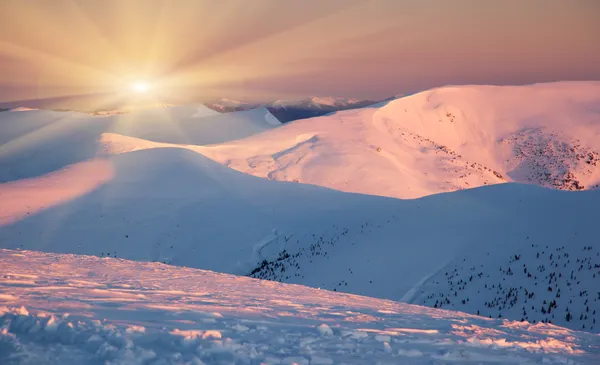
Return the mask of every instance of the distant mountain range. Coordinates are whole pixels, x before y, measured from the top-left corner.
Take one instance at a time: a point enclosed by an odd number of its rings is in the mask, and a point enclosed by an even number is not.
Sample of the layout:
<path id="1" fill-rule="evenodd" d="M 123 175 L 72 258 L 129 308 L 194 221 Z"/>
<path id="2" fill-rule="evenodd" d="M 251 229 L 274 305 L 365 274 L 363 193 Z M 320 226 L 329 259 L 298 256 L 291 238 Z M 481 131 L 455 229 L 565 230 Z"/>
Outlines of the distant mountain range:
<path id="1" fill-rule="evenodd" d="M 278 100 L 269 102 L 255 103 L 236 100 L 229 98 L 223 98 L 209 102 L 196 102 L 191 104 L 203 105 L 212 110 L 221 113 L 229 113 L 249 110 L 261 107 L 265 108 L 281 122 L 285 123 L 296 120 L 320 116 L 343 110 L 360 108 L 380 102 L 397 98 L 396 96 L 384 100 L 376 101 L 353 98 L 335 97 L 313 97 L 303 99 L 293 100 Z M 124 105 L 114 101 L 110 103 L 100 102 L 92 96 L 86 97 L 68 97 L 34 100 L 25 100 L 6 103 L 0 103 L 0 111 L 27 109 L 48 109 L 58 111 L 76 111 L 98 115 L 108 115 L 129 113 L 135 110 L 174 106 L 172 103 L 158 102 L 154 104 L 140 105 Z M 98 105 L 91 109 L 89 105 Z"/>
<path id="2" fill-rule="evenodd" d="M 216 111 L 223 113 L 241 111 L 255 108 L 261 106 L 267 108 L 269 112 L 275 116 L 280 122 L 285 123 L 295 120 L 308 118 L 325 115 L 336 111 L 360 108 L 377 103 L 379 101 L 366 100 L 353 98 L 333 97 L 313 97 L 297 100 L 278 100 L 263 104 L 251 103 L 223 98 L 211 103 L 205 103 L 206 106 Z"/>
<path id="3" fill-rule="evenodd" d="M 203 103 L 207 107 L 221 113 L 225 113 L 248 110 L 256 108 L 261 105 L 257 103 L 249 103 L 241 101 L 226 98 L 222 98 L 216 101 L 208 103 Z"/>
<path id="4" fill-rule="evenodd" d="M 355 99 L 353 98 L 344 98 L 328 97 L 324 98 L 318 97 L 311 97 L 309 98 L 297 101 L 279 100 L 266 105 L 268 110 L 283 123 L 299 119 L 303 119 L 325 115 L 336 111 L 359 108 L 374 104 L 377 101 Z"/>

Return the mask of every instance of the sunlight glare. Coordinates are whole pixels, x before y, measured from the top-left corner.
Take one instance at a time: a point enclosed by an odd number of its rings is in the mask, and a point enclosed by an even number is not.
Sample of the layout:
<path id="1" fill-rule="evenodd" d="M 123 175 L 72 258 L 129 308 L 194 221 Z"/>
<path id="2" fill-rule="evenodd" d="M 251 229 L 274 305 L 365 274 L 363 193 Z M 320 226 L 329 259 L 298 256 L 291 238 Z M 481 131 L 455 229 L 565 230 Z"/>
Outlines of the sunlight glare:
<path id="1" fill-rule="evenodd" d="M 139 81 L 131 84 L 131 90 L 136 93 L 141 94 L 149 92 L 150 86 L 147 82 Z"/>

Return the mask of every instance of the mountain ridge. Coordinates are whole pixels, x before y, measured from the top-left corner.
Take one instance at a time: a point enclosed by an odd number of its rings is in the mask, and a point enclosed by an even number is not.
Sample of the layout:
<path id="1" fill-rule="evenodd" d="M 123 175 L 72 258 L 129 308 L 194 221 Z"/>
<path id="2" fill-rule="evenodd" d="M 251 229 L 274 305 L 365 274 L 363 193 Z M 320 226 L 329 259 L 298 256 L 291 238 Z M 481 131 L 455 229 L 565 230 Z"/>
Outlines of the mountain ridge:
<path id="1" fill-rule="evenodd" d="M 360 109 L 341 111 L 325 116 L 295 121 L 275 130 L 206 150 L 210 157 L 240 171 L 262 177 L 320 185 L 344 191 L 405 198 L 410 198 L 508 181 L 537 184 L 560 189 L 579 190 L 600 187 L 599 153 L 600 147 L 600 82 L 539 84 L 525 87 L 470 86 L 434 89 Z M 315 136 L 310 145 L 295 148 L 297 135 Z"/>

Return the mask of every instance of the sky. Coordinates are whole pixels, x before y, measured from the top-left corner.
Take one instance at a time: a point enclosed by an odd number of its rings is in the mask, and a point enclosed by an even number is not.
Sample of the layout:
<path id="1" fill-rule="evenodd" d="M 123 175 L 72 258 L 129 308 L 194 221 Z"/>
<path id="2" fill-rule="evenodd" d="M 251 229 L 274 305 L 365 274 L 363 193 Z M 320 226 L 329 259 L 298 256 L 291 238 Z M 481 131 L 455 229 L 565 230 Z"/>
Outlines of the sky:
<path id="1" fill-rule="evenodd" d="M 143 81 L 152 86 L 152 98 L 166 102 L 205 101 L 220 97 L 257 101 L 331 95 L 378 99 L 450 84 L 520 84 L 564 80 L 600 80 L 600 1 L 596 0 L 291 0 L 85 0 L 0 0 L 0 103 L 4 104 L 29 99 L 45 99 L 57 104 L 78 98 L 98 108 L 104 102 L 130 98 L 130 83 Z"/>

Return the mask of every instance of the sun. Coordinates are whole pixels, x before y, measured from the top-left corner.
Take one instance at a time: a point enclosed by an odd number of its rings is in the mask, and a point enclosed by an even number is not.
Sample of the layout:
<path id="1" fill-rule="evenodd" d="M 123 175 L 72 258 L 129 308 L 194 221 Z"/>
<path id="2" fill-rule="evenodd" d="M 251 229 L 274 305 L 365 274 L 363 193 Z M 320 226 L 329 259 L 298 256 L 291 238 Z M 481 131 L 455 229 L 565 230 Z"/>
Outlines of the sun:
<path id="1" fill-rule="evenodd" d="M 138 94 L 142 94 L 146 93 L 150 90 L 150 86 L 147 82 L 143 81 L 138 81 L 131 84 L 130 87 L 133 92 Z"/>

